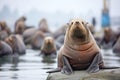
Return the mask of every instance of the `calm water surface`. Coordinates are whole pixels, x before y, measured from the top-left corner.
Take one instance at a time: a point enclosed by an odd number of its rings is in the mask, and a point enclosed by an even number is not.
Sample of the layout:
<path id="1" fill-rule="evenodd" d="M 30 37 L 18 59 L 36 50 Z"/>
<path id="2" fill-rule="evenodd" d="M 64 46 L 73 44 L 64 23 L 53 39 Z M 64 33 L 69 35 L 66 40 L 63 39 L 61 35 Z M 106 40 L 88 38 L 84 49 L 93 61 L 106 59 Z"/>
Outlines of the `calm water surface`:
<path id="1" fill-rule="evenodd" d="M 56 68 L 56 59 L 52 59 L 48 57 L 44 58 L 41 58 L 39 55 L 40 51 L 36 51 L 29 49 L 27 49 L 27 53 L 26 54 L 22 56 L 6 57 L 0 58 L 0 80 L 46 80 L 46 79 L 48 75 L 46 72 L 47 71 L 51 69 Z M 118 56 L 113 53 L 112 54 L 112 50 L 102 50 L 103 55 L 105 62 L 106 65 L 111 66 L 120 66 L 120 56 Z"/>

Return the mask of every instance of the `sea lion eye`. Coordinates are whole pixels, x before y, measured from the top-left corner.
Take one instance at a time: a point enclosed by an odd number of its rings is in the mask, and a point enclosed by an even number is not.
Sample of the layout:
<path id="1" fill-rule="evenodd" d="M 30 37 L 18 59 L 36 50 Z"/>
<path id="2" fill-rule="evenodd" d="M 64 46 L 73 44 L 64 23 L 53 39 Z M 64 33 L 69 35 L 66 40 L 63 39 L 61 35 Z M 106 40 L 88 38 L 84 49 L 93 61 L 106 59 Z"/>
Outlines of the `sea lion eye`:
<path id="1" fill-rule="evenodd" d="M 71 25 L 73 25 L 73 22 L 71 22 Z"/>
<path id="2" fill-rule="evenodd" d="M 81 23 L 84 25 L 84 22 Z"/>

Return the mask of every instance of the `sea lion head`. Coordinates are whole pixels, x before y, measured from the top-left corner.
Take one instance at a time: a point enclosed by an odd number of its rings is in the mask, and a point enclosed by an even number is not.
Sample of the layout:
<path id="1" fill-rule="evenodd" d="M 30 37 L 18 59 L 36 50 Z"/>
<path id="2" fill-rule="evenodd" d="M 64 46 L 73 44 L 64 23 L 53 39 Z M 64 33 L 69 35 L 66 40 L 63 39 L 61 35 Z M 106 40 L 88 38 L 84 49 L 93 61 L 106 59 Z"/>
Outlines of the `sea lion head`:
<path id="1" fill-rule="evenodd" d="M 86 26 L 87 23 L 84 21 L 80 19 L 74 19 L 70 21 L 69 26 L 67 30 L 66 34 L 70 41 L 71 40 L 75 42 L 79 42 L 80 43 L 81 41 L 81 44 L 87 41 L 89 36 L 89 32 Z"/>
<path id="2" fill-rule="evenodd" d="M 107 26 L 104 30 L 104 34 L 105 40 L 108 40 L 106 41 L 110 40 L 110 38 L 112 35 L 112 29 L 108 27 Z"/>
<path id="3" fill-rule="evenodd" d="M 47 25 L 47 21 L 44 17 L 39 23 L 39 29 L 44 32 L 49 32 L 48 23 Z"/>
<path id="4" fill-rule="evenodd" d="M 16 26 L 15 31 L 16 34 L 23 34 L 23 33 L 25 29 L 25 24 L 23 22 L 19 22 Z"/>
<path id="5" fill-rule="evenodd" d="M 52 37 L 45 37 L 43 45 L 41 49 L 42 50 L 47 53 L 48 51 L 48 53 L 51 52 L 55 51 L 56 49 L 55 45 L 54 40 Z"/>
<path id="6" fill-rule="evenodd" d="M 44 39 L 45 43 L 46 44 L 47 44 L 51 45 L 54 41 L 55 40 L 51 37 L 47 37 Z"/>
<path id="7" fill-rule="evenodd" d="M 106 35 L 110 35 L 112 31 L 112 29 L 108 27 L 107 26 L 104 30 L 104 34 Z"/>
<path id="8" fill-rule="evenodd" d="M 4 21 L 0 22 L 0 24 L 1 30 L 5 30 L 7 27 L 7 25 L 5 21 Z"/>
<path id="9" fill-rule="evenodd" d="M 0 22 L 0 28 L 1 32 L 3 30 L 5 30 L 9 35 L 11 32 L 10 28 L 8 28 L 7 23 L 5 21 L 1 21 L 3 22 Z"/>
<path id="10" fill-rule="evenodd" d="M 22 18 L 21 16 L 19 20 L 26 21 L 27 20 L 25 16 L 22 16 Z"/>

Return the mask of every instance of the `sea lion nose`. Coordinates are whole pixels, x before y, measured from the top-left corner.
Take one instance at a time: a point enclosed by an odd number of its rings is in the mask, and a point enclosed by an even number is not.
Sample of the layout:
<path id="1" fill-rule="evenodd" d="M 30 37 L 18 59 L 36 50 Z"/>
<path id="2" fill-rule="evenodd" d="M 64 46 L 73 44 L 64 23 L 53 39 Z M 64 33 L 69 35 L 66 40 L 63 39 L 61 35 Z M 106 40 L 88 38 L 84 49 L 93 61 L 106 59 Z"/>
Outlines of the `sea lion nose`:
<path id="1" fill-rule="evenodd" d="M 48 43 L 50 43 L 50 40 L 48 38 Z"/>
<path id="2" fill-rule="evenodd" d="M 76 21 L 76 24 L 79 24 L 79 21 Z"/>

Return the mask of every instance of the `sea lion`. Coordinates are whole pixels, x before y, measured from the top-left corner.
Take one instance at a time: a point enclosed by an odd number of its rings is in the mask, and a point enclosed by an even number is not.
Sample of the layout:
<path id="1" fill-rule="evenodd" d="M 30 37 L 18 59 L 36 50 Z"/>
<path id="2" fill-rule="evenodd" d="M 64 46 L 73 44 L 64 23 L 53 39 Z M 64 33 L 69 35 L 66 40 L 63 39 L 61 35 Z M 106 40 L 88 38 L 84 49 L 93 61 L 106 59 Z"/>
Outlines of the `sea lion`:
<path id="1" fill-rule="evenodd" d="M 26 17 L 23 16 L 19 18 L 15 23 L 15 28 L 19 22 L 25 23 L 26 19 L 27 21 Z"/>
<path id="2" fill-rule="evenodd" d="M 64 39 L 65 35 L 63 35 L 59 36 L 56 40 L 55 38 L 55 42 L 57 50 L 59 50 L 63 44 L 64 43 Z"/>
<path id="3" fill-rule="evenodd" d="M 37 31 L 33 36 L 31 42 L 32 49 L 40 49 L 41 47 L 45 36 L 43 32 L 41 31 Z"/>
<path id="4" fill-rule="evenodd" d="M 66 31 L 64 42 L 64 44 L 61 48 L 58 54 L 58 69 L 62 71 L 62 73 L 69 74 L 73 73 L 73 70 L 76 70 L 87 69 L 88 72 L 96 72 L 100 69 L 98 68 L 101 67 L 104 65 L 103 60 L 101 55 L 100 50 L 93 37 L 86 24 L 87 24 L 84 20 L 80 19 L 73 19 L 72 21 L 71 19 L 69 26 Z"/>
<path id="5" fill-rule="evenodd" d="M 15 34 L 21 34 L 22 35 L 25 29 L 25 23 L 21 21 L 22 22 L 17 23 L 15 29 Z"/>
<path id="6" fill-rule="evenodd" d="M 95 27 L 91 24 L 87 24 L 87 26 L 95 39 L 97 44 L 98 44 L 99 47 L 102 47 L 100 45 L 101 37 L 97 36 L 95 31 Z"/>
<path id="7" fill-rule="evenodd" d="M 65 25 L 64 25 L 54 32 L 54 35 L 53 33 L 55 40 L 55 42 L 57 50 L 59 50 L 62 45 L 63 45 L 64 41 L 65 33 L 68 26 L 66 23 Z"/>
<path id="8" fill-rule="evenodd" d="M 115 43 L 116 43 L 118 34 L 113 31 L 110 27 L 106 27 L 105 29 L 104 27 L 104 35 L 100 43 L 101 47 L 104 49 L 108 49 L 112 48 Z"/>
<path id="9" fill-rule="evenodd" d="M 68 27 L 65 35 L 65 39 L 64 44 L 61 48 L 58 54 L 58 68 L 52 71 L 48 71 L 48 73 L 59 71 L 63 72 L 61 73 L 69 74 L 73 73 L 73 70 L 76 70 L 87 69 L 87 72 L 92 73 L 90 72 L 95 72 L 99 71 L 100 68 L 103 68 L 104 64 L 102 56 L 100 52 L 100 49 L 97 44 L 88 28 L 85 26 L 87 26 L 85 21 L 81 19 L 75 19 L 71 20 L 69 27 Z"/>
<path id="10" fill-rule="evenodd" d="M 5 30 L 7 26 L 6 22 L 4 21 L 0 22 L 0 24 L 1 30 Z"/>
<path id="11" fill-rule="evenodd" d="M 114 53 L 120 53 L 120 35 L 117 41 L 113 47 L 112 49 Z"/>
<path id="12" fill-rule="evenodd" d="M 15 34 L 11 35 L 7 38 L 6 37 L 5 42 L 9 44 L 12 48 L 13 50 L 13 54 L 20 54 L 21 55 L 26 53 L 26 49 L 25 51 L 26 47 L 25 49 L 25 43 L 24 45 L 23 39 L 21 35 L 13 35 Z"/>
<path id="13" fill-rule="evenodd" d="M 23 37 L 25 45 L 26 44 L 30 44 L 33 36 L 34 36 L 34 34 L 39 30 L 35 28 L 31 28 L 29 29 L 28 29 L 23 32 Z"/>
<path id="14" fill-rule="evenodd" d="M 39 28 L 42 32 L 47 33 L 51 33 L 51 32 L 48 27 L 47 21 L 44 17 L 39 23 Z"/>
<path id="15" fill-rule="evenodd" d="M 0 57 L 8 55 L 11 55 L 12 53 L 12 49 L 8 44 L 3 41 L 0 40 Z"/>
<path id="16" fill-rule="evenodd" d="M 64 43 L 64 41 L 65 35 L 63 35 L 59 36 L 56 40 L 58 42 L 62 44 Z"/>
<path id="17" fill-rule="evenodd" d="M 55 39 L 59 38 L 59 36 L 65 35 L 66 30 L 68 26 L 66 23 L 65 25 L 64 25 L 54 32 L 54 37 Z"/>
<path id="18" fill-rule="evenodd" d="M 3 31 L 3 30 L 7 32 L 8 35 L 12 34 L 11 33 L 11 31 L 9 27 L 8 27 L 6 22 L 5 21 L 1 21 L 3 22 L 0 22 L 1 31 Z"/>
<path id="19" fill-rule="evenodd" d="M 15 34 L 23 34 L 23 33 L 25 29 L 26 25 L 25 26 L 26 17 L 23 16 L 21 17 L 15 22 L 15 26 L 14 30 Z"/>
<path id="20" fill-rule="evenodd" d="M 28 29 L 23 32 L 24 43 L 27 44 L 33 44 L 34 46 L 35 42 L 32 40 L 35 40 L 33 39 L 39 35 L 38 33 L 40 33 L 38 32 L 43 33 L 41 35 L 47 36 L 51 36 L 53 35 L 49 33 L 45 33 L 40 30 L 41 29 L 35 28 L 31 28 L 29 29 Z M 38 40 L 37 38 L 36 42 Z M 36 45 L 38 45 L 37 43 Z M 40 50 L 40 47 L 39 48 Z"/>
<path id="21" fill-rule="evenodd" d="M 5 40 L 5 38 L 9 36 L 11 32 L 6 23 L 7 22 L 2 21 L 4 22 L 0 22 L 0 36 L 1 40 Z"/>
<path id="22" fill-rule="evenodd" d="M 9 36 L 7 32 L 5 30 L 1 30 L 3 31 L 0 31 L 0 37 L 2 41 L 3 39 L 3 41 Z"/>
<path id="23" fill-rule="evenodd" d="M 55 42 L 53 38 L 51 37 L 45 37 L 41 48 L 41 54 L 45 56 L 50 55 L 56 56 L 56 51 L 57 53 L 56 49 Z"/>

